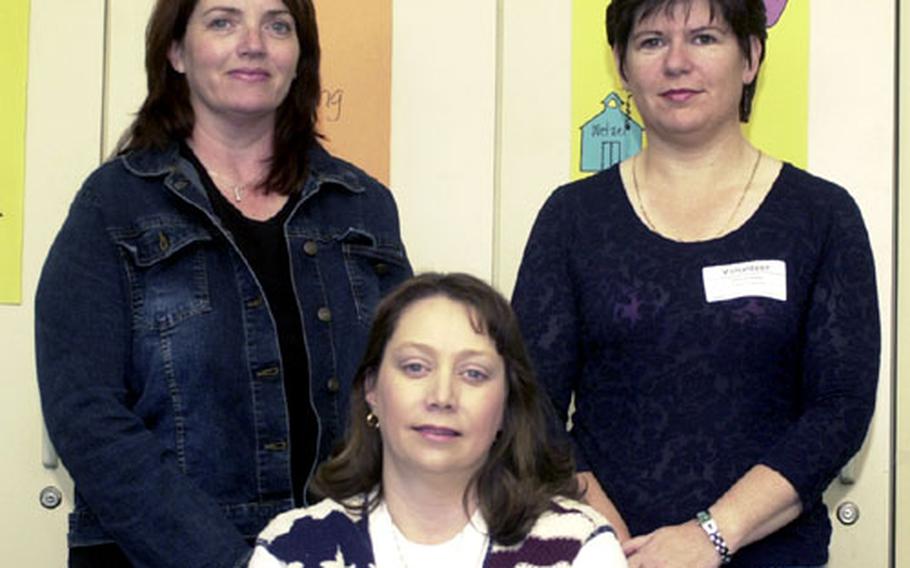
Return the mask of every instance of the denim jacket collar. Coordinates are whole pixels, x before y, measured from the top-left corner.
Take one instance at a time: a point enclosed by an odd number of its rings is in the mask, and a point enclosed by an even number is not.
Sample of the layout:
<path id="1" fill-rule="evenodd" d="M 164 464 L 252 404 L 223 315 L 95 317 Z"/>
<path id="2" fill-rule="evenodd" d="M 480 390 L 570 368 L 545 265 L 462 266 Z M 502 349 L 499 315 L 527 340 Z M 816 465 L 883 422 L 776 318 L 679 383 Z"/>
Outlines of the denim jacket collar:
<path id="1" fill-rule="evenodd" d="M 193 186 L 200 186 L 197 173 L 180 157 L 179 144 L 173 143 L 163 150 L 146 150 L 127 153 L 117 157 L 131 173 L 140 177 L 152 177 L 170 175 L 165 183 L 170 189 L 182 192 Z M 317 141 L 308 152 L 308 165 L 310 173 L 302 190 L 303 196 L 307 197 L 316 192 L 325 184 L 335 184 L 355 194 L 365 191 L 362 178 L 348 168 L 343 167 L 343 163 L 331 157 Z M 187 177 L 190 181 L 196 183 L 187 183 Z"/>

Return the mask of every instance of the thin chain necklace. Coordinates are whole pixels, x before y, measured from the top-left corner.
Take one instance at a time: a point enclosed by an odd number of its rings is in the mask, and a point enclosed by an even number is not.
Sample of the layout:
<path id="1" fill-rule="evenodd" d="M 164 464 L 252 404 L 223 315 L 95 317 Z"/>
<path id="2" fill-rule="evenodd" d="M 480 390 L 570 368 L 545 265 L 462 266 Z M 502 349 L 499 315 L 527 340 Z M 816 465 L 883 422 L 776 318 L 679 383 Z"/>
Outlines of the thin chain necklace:
<path id="1" fill-rule="evenodd" d="M 404 568 L 410 568 L 405 556 L 401 540 L 406 538 L 396 524 L 387 506 L 383 503 L 389 522 L 392 533 L 395 546 L 400 565 Z M 486 551 L 489 537 L 488 536 L 483 539 L 480 549 L 480 553 L 474 566 L 482 566 Z M 466 533 L 468 527 L 467 524 L 456 537 L 460 542 L 466 538 Z M 465 547 L 462 541 L 457 548 L 461 550 Z M 468 524 L 470 525 L 472 521 L 469 519 Z"/>
<path id="2" fill-rule="evenodd" d="M 740 193 L 739 198 L 726 221 L 712 238 L 718 238 L 727 230 L 738 212 L 754 180 L 758 168 L 763 156 L 762 152 L 758 149 L 756 158 L 747 181 Z M 633 186 L 637 202 L 643 219 L 650 230 L 659 234 L 663 234 L 656 227 L 646 210 L 640 192 L 637 177 L 637 164 L 640 153 L 633 158 L 632 165 L 632 170 Z"/>
<path id="3" fill-rule="evenodd" d="M 249 184 L 238 183 L 212 169 L 206 168 L 206 171 L 210 177 L 220 180 L 226 184 L 233 194 L 235 202 L 240 203 L 247 189 Z"/>

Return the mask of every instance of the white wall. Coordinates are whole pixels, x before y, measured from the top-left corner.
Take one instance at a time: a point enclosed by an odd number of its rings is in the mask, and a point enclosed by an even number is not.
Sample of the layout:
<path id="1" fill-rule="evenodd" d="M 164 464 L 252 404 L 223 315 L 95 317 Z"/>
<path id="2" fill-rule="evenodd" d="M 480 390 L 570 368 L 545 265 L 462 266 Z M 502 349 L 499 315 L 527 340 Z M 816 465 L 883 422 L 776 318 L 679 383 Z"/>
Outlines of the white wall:
<path id="1" fill-rule="evenodd" d="M 5 566 L 64 567 L 67 503 L 52 512 L 39 507 L 39 491 L 46 485 L 69 486 L 64 472 L 44 469 L 41 465 L 42 425 L 34 370 L 33 329 L 33 299 L 37 278 L 46 252 L 82 179 L 98 162 L 100 143 L 101 84 L 103 51 L 103 0 L 31 2 L 30 62 L 28 92 L 23 297 L 22 306 L 0 306 L 0 361 L 4 362 L 0 390 L 0 461 L 6 469 L 0 489 L 0 545 Z"/>
<path id="2" fill-rule="evenodd" d="M 896 344 L 904 347 L 897 352 L 896 432 L 896 521 L 895 534 L 896 552 L 895 565 L 899 567 L 910 567 L 910 381 L 910 310 L 910 89 L 902 88 L 900 94 L 900 114 L 899 167 L 900 173 L 898 259 L 898 322 Z M 910 9 L 901 10 L 900 65 L 900 77 L 910 77 Z"/>
<path id="3" fill-rule="evenodd" d="M 493 263 L 493 218 L 495 146 L 497 3 L 489 0 L 394 0 L 393 5 L 393 37 L 391 186 L 400 210 L 403 237 L 415 271 L 434 270 L 459 270 L 473 273 L 490 281 Z"/>

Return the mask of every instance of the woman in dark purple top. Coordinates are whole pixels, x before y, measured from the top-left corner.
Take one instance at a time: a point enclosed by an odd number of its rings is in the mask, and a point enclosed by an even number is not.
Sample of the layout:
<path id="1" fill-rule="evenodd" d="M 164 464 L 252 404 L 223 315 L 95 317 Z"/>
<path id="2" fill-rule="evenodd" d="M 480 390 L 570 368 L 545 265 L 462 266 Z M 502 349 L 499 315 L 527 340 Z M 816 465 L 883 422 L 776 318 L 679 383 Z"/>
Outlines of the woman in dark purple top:
<path id="1" fill-rule="evenodd" d="M 873 410 L 879 362 L 880 337 L 873 258 L 859 209 L 844 189 L 759 152 L 742 135 L 739 122 L 747 120 L 765 42 L 765 11 L 761 0 L 613 0 L 607 12 L 607 31 L 624 84 L 634 97 L 648 131 L 648 147 L 639 155 L 600 174 L 556 190 L 541 210 L 527 245 L 513 299 L 536 369 L 565 421 L 574 395 L 571 435 L 589 500 L 632 538 L 623 543 L 631 566 L 739 567 L 814 566 L 825 564 L 831 530 L 821 493 L 861 445 Z"/>

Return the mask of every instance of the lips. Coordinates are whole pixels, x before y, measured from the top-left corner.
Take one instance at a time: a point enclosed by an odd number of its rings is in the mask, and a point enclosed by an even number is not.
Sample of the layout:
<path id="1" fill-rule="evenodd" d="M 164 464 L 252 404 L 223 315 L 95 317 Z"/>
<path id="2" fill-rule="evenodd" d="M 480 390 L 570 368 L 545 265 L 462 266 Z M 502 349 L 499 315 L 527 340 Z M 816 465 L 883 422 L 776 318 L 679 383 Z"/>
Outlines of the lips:
<path id="1" fill-rule="evenodd" d="M 445 427 L 432 425 L 422 425 L 414 427 L 414 430 L 426 438 L 435 439 L 452 439 L 461 436 L 461 433 L 453 429 Z"/>
<path id="2" fill-rule="evenodd" d="M 663 98 L 673 102 L 685 102 L 700 93 L 700 91 L 691 89 L 671 89 L 666 91 L 665 91 L 660 94 Z"/>
<path id="3" fill-rule="evenodd" d="M 269 72 L 263 69 L 247 68 L 243 68 L 229 71 L 229 75 L 234 78 L 246 81 L 250 81 L 254 82 L 267 80 L 270 76 Z"/>

